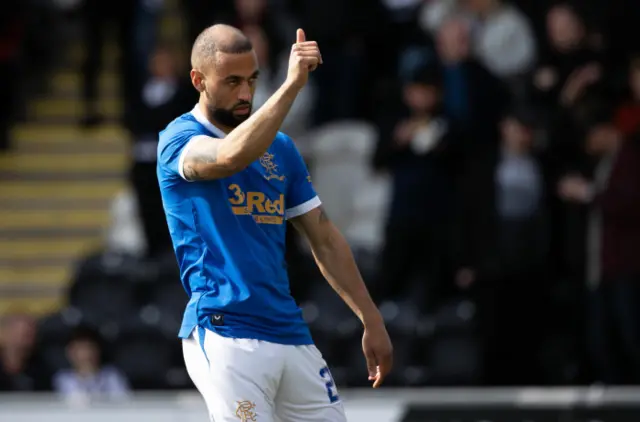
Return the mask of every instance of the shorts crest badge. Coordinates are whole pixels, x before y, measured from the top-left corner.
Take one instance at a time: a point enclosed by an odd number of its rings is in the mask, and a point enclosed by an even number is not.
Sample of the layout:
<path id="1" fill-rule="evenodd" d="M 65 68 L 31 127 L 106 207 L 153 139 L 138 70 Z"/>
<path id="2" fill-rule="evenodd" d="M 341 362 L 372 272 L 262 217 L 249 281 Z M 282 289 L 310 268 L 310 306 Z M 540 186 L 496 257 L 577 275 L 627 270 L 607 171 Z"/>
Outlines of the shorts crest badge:
<path id="1" fill-rule="evenodd" d="M 245 400 L 237 402 L 236 416 L 238 417 L 240 421 L 245 422 L 257 422 L 257 415 L 255 411 L 256 407 L 255 403 Z"/>

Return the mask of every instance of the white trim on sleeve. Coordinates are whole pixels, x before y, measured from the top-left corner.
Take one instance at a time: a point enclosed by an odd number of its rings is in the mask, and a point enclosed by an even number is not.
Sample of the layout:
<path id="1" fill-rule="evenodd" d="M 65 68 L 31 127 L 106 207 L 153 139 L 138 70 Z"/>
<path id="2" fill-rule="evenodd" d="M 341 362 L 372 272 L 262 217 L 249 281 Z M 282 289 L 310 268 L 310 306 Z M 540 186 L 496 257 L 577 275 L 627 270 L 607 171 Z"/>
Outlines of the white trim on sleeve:
<path id="1" fill-rule="evenodd" d="M 200 138 L 210 138 L 209 136 L 203 135 L 198 135 L 191 137 L 183 147 L 179 157 L 178 168 L 179 174 L 184 181 L 193 182 L 187 179 L 184 174 L 184 162 L 186 154 L 194 141 Z"/>
<path id="2" fill-rule="evenodd" d="M 320 206 L 322 203 L 319 197 L 317 195 L 311 199 L 301 204 L 285 210 L 285 214 L 286 218 L 291 219 L 303 215 Z"/>

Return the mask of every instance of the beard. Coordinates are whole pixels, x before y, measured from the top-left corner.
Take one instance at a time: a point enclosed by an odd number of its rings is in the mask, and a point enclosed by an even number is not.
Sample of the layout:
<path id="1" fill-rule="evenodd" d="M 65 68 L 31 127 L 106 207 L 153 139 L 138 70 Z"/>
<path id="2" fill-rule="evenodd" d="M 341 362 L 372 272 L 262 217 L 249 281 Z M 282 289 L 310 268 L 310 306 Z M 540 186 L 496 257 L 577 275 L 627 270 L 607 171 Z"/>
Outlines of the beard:
<path id="1" fill-rule="evenodd" d="M 249 102 L 243 101 L 236 104 L 231 109 L 218 108 L 210 105 L 207 107 L 210 116 L 213 120 L 226 127 L 235 128 L 250 117 L 252 109 L 252 104 Z M 240 107 L 249 107 L 249 112 L 245 114 L 234 114 L 234 111 Z"/>

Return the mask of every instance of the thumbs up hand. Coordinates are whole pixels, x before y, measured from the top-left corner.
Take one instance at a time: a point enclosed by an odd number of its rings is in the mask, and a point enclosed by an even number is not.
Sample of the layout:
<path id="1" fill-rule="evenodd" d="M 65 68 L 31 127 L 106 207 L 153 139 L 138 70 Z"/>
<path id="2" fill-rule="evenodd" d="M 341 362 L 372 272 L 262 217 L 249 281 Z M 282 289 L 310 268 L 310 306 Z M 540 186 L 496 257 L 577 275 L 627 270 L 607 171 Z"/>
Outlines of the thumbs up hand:
<path id="1" fill-rule="evenodd" d="M 302 29 L 298 29 L 296 36 L 296 43 L 293 44 L 289 62 L 289 68 L 287 77 L 288 81 L 296 86 L 300 89 L 307 83 L 309 72 L 314 71 L 320 63 L 322 65 L 322 59 L 317 42 L 313 41 L 307 41 L 305 33 Z"/>

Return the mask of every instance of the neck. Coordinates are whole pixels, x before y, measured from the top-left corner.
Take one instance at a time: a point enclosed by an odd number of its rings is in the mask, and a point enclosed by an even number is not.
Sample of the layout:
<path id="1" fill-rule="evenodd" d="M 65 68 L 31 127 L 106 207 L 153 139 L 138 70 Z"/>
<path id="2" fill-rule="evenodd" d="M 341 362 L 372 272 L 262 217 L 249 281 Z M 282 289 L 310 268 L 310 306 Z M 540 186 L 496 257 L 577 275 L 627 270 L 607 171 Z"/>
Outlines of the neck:
<path id="1" fill-rule="evenodd" d="M 88 377 L 92 376 L 97 373 L 97 368 L 91 365 L 86 365 L 88 366 L 79 366 L 75 368 L 76 373 L 82 377 Z"/>
<path id="2" fill-rule="evenodd" d="M 2 365 L 7 372 L 12 373 L 17 373 L 21 371 L 26 357 L 24 351 L 20 348 L 5 348 L 2 352 L 1 361 L 2 359 Z"/>
<path id="3" fill-rule="evenodd" d="M 226 134 L 228 134 L 234 129 L 224 125 L 219 122 L 214 118 L 210 114 L 207 107 L 205 105 L 201 94 L 201 98 L 198 104 L 199 109 L 206 119 L 216 127 L 222 131 Z"/>
<path id="4" fill-rule="evenodd" d="M 503 151 L 508 154 L 514 156 L 524 156 L 528 155 L 530 151 L 526 148 L 507 144 L 503 147 Z"/>
<path id="5" fill-rule="evenodd" d="M 413 119 L 417 120 L 426 121 L 426 122 L 430 121 L 432 117 L 431 113 L 430 113 L 426 111 L 415 111 L 413 114 Z"/>

